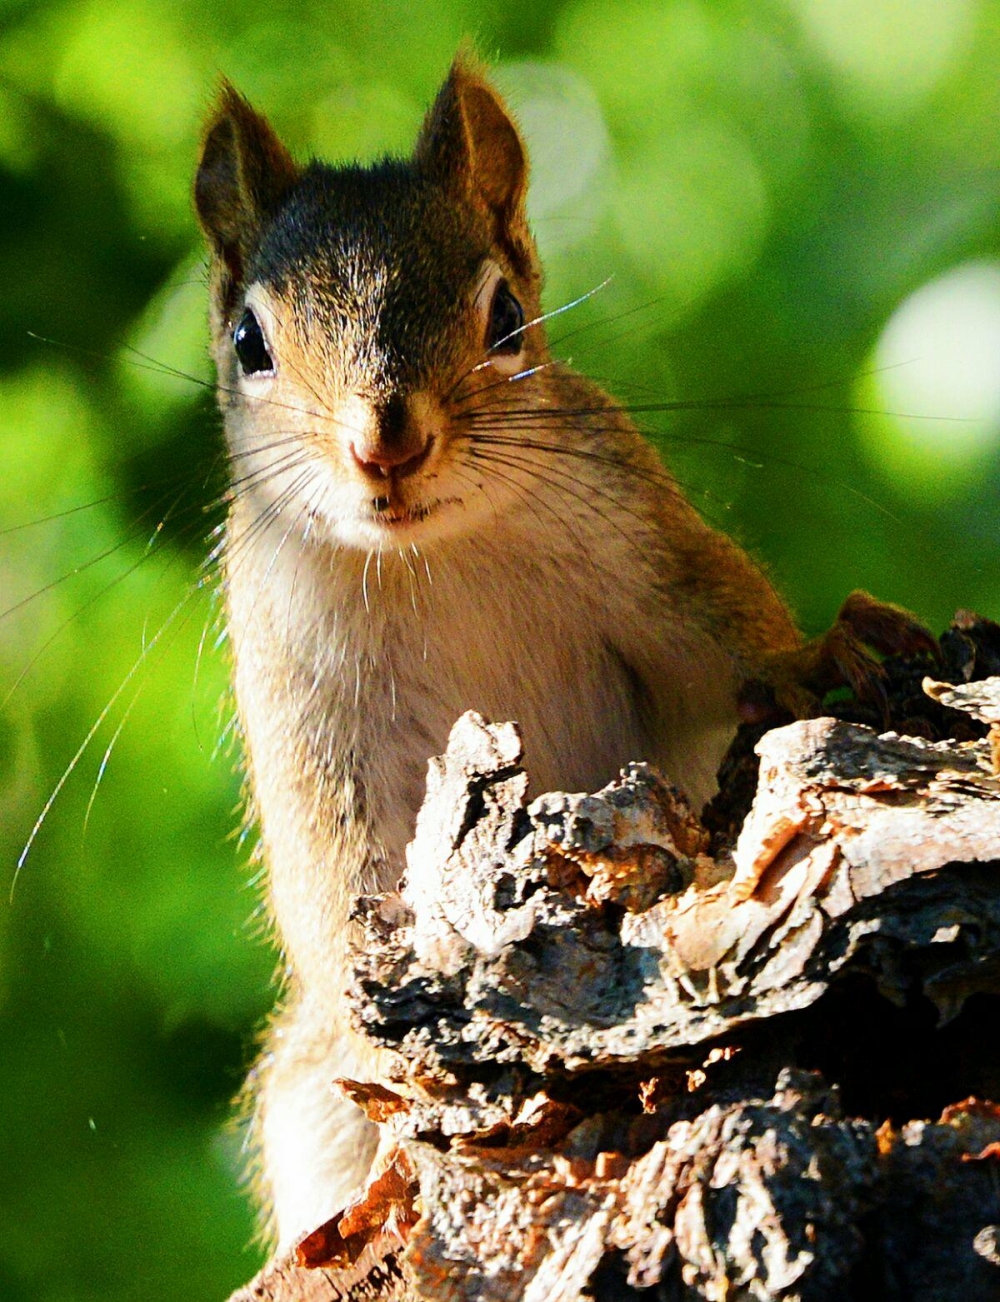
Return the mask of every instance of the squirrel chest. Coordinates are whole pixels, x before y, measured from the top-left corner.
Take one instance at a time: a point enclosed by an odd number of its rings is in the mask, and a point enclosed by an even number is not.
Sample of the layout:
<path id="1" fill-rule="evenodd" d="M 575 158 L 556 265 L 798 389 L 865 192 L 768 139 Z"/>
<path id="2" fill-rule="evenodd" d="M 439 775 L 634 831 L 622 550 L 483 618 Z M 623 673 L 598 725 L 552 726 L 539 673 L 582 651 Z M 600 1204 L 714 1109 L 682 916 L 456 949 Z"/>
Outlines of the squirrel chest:
<path id="1" fill-rule="evenodd" d="M 695 627 L 687 626 L 656 590 L 652 568 L 638 541 L 599 529 L 592 538 L 560 537 L 560 523 L 541 524 L 530 512 L 513 510 L 509 520 L 480 537 L 448 539 L 414 552 L 384 549 L 382 554 L 283 545 L 278 525 L 231 568 L 228 588 L 237 682 L 266 844 L 274 823 L 285 841 L 293 823 L 303 855 L 351 878 L 343 885 L 352 892 L 385 887 L 397 877 L 423 793 L 427 760 L 444 749 L 450 727 L 465 708 L 499 719 L 514 718 L 522 725 L 533 791 L 595 789 L 632 758 L 684 762 L 684 778 L 697 798 L 707 795 L 732 716 L 732 663 Z M 350 853 L 353 834 L 345 824 L 361 826 L 368 847 L 362 857 Z"/>

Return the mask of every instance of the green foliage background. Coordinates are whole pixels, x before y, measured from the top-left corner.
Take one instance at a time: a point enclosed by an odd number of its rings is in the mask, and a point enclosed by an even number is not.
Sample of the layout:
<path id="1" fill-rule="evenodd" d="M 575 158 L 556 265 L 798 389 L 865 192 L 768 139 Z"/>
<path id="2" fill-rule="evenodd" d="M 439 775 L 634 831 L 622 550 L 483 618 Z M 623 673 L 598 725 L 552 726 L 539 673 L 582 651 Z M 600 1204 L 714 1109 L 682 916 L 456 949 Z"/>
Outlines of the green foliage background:
<path id="1" fill-rule="evenodd" d="M 644 418 L 699 506 L 765 559 L 811 631 L 824 625 L 849 589 L 863 585 L 941 625 L 958 604 L 1000 614 L 996 420 L 900 421 L 889 410 L 912 395 L 879 363 L 878 340 L 893 311 L 918 287 L 965 263 L 989 286 L 1000 256 L 1000 5 L 993 0 L 538 0 L 235 4 L 232 0 L 4 0 L 0 5 L 0 601 L 0 941 L 0 1297 L 7 1302 L 114 1302 L 161 1297 L 221 1298 L 257 1267 L 251 1217 L 237 1187 L 241 1137 L 226 1119 L 274 990 L 247 850 L 235 844 L 239 787 L 216 606 L 201 569 L 218 516 L 218 430 L 207 382 L 203 264 L 188 195 L 201 118 L 223 71 L 269 114 L 297 153 L 347 158 L 407 147 L 456 46 L 469 35 L 496 61 L 535 149 L 535 226 L 549 266 L 549 307 L 611 281 L 552 328 L 564 353 L 632 402 L 682 401 L 683 411 Z M 52 793 L 56 796 L 14 886 L 17 858 Z M 956 415 L 934 392 L 916 416 Z"/>

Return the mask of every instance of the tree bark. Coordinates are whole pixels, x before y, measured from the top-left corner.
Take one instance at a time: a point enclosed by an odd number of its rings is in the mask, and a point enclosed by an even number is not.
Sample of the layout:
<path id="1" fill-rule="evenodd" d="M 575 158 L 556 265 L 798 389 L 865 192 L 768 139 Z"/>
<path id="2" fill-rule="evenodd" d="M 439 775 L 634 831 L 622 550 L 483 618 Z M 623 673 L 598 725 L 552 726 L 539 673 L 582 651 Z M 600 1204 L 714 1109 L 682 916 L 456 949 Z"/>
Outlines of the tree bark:
<path id="1" fill-rule="evenodd" d="M 1000 1106 L 1000 959 L 1000 782 L 996 769 L 1000 677 L 961 686 L 929 684 L 934 701 L 992 730 L 976 741 L 928 741 L 827 718 L 772 729 L 759 741 L 760 785 L 734 846 L 710 835 L 679 791 L 642 763 L 596 794 L 544 794 L 529 804 L 518 729 L 467 714 L 455 725 L 446 755 L 433 761 L 401 891 L 358 902 L 363 929 L 351 999 L 360 1031 L 386 1053 L 383 1083 L 338 1083 L 382 1128 L 380 1155 L 366 1194 L 233 1297 L 231 1302 L 348 1299 L 575 1302 L 579 1299 L 877 1299 L 883 1302 L 985 1302 L 1000 1297 Z"/>

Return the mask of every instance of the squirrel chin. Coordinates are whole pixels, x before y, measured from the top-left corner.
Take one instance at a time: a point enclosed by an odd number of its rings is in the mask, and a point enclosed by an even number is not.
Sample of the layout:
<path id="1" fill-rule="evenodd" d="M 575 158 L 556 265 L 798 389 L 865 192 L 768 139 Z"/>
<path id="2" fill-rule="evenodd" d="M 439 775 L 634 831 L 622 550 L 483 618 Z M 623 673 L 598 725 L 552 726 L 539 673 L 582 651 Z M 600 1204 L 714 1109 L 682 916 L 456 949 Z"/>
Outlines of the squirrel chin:
<path id="1" fill-rule="evenodd" d="M 367 551 L 374 549 L 421 545 L 467 532 L 471 522 L 461 498 L 432 498 L 409 506 L 393 506 L 381 511 L 376 510 L 331 522 L 332 531 L 341 545 Z"/>

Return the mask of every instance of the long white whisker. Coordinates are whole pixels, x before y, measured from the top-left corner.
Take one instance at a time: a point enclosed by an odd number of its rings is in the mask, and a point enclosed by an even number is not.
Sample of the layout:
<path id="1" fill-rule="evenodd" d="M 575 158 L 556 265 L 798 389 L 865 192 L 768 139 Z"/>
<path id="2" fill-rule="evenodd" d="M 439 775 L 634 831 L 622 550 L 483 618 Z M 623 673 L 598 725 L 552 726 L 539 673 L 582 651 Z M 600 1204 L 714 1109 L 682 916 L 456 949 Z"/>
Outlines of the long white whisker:
<path id="1" fill-rule="evenodd" d="M 370 614 L 370 609 L 367 580 L 368 572 L 373 553 L 370 549 L 366 555 L 362 575 L 362 590 L 363 600 L 366 612 Z"/>
<path id="2" fill-rule="evenodd" d="M 86 734 L 46 801 L 33 826 L 25 844 L 18 858 L 9 894 L 9 901 L 12 902 L 21 871 L 30 851 L 56 800 L 99 729 L 152 650 L 157 645 L 191 597 L 196 589 L 190 588 L 170 613 L 156 634 L 135 661 Z"/>
<path id="3" fill-rule="evenodd" d="M 614 276 L 610 276 L 585 293 L 559 307 L 543 313 L 524 323 L 516 329 L 494 343 L 489 351 L 494 351 L 507 342 L 530 329 L 575 308 L 603 290 L 613 281 Z"/>

